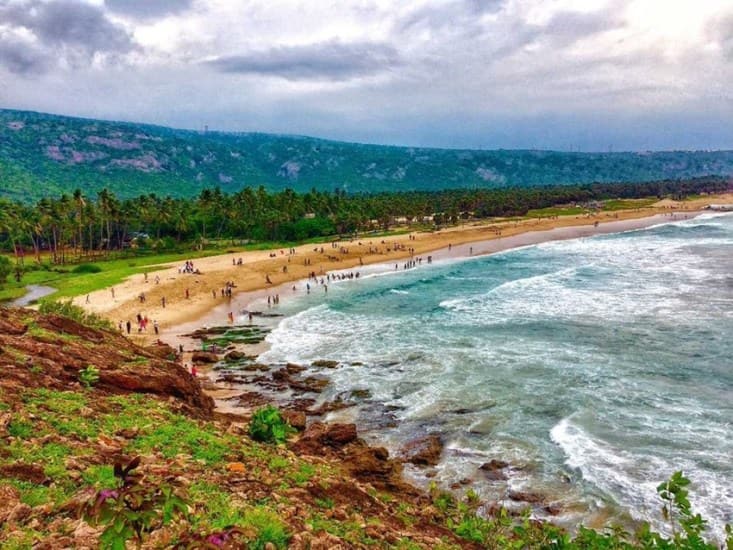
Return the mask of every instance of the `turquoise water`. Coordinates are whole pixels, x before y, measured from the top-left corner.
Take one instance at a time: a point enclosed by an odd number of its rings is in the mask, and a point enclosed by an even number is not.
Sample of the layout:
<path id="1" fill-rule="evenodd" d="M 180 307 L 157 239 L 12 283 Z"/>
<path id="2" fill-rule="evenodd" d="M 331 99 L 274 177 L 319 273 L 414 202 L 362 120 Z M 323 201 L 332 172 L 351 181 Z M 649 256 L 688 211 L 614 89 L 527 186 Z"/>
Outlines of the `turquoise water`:
<path id="1" fill-rule="evenodd" d="M 284 300 L 279 310 L 288 315 L 267 338 L 272 348 L 260 359 L 306 363 L 317 358 L 342 361 L 340 368 L 322 371 L 333 383 L 325 399 L 355 388 L 370 390 L 371 396 L 357 411 L 346 411 L 365 428 L 367 437 L 395 451 L 417 434 L 440 433 L 447 444 L 435 478 L 447 485 L 467 476 L 483 498 L 509 503 L 506 491 L 519 489 L 542 493 L 564 510 L 558 521 L 568 524 L 623 520 L 626 515 L 661 523 L 655 486 L 680 468 L 693 480 L 693 506 L 711 520 L 711 529 L 720 536 L 723 523 L 733 521 L 733 216 L 705 216 L 624 233 L 540 244 L 484 257 L 421 266 L 406 272 L 373 272 L 357 281 L 330 283 L 327 296 L 320 290 L 306 297 Z M 495 457 L 511 462 L 506 481 L 489 481 L 477 467 Z M 407 474 L 419 481 L 425 471 L 414 469 Z"/>

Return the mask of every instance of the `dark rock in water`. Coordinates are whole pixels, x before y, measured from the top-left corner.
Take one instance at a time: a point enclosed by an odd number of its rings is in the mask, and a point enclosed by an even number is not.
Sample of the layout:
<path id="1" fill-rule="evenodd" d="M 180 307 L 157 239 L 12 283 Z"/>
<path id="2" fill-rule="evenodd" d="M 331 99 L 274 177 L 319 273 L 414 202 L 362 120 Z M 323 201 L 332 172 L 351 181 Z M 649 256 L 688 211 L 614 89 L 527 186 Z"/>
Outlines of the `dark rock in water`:
<path id="1" fill-rule="evenodd" d="M 493 481 L 503 481 L 508 479 L 503 469 L 510 465 L 506 462 L 501 460 L 494 459 L 481 465 L 479 469 L 484 471 L 487 479 Z"/>
<path id="2" fill-rule="evenodd" d="M 486 480 L 495 481 L 504 481 L 508 479 L 506 474 L 501 470 L 490 470 L 485 473 Z"/>
<path id="3" fill-rule="evenodd" d="M 551 503 L 542 508 L 548 514 L 554 516 L 560 515 L 563 511 L 563 510 L 562 506 L 556 503 Z"/>
<path id="4" fill-rule="evenodd" d="M 285 367 L 285 368 L 289 374 L 294 375 L 292 374 L 297 374 L 307 369 L 306 368 L 306 367 L 292 363 L 287 363 Z"/>
<path id="5" fill-rule="evenodd" d="M 479 468 L 482 470 L 489 471 L 493 471 L 500 470 L 509 466 L 509 463 L 501 460 L 493 459 L 492 460 L 483 464 Z"/>
<path id="6" fill-rule="evenodd" d="M 212 352 L 201 351 L 197 351 L 192 353 L 192 361 L 195 363 L 205 363 L 210 364 L 218 362 L 219 358 L 217 354 Z"/>
<path id="7" fill-rule="evenodd" d="M 371 397 L 371 391 L 368 389 L 355 389 L 350 391 L 349 395 L 353 398 L 360 399 L 367 399 Z"/>
<path id="8" fill-rule="evenodd" d="M 462 485 L 470 485 L 472 482 L 472 480 L 468 478 L 463 478 L 459 480 L 459 484 Z"/>
<path id="9" fill-rule="evenodd" d="M 355 404 L 346 402 L 338 398 L 334 400 L 322 403 L 320 406 L 312 411 L 311 414 L 316 415 L 323 415 L 329 412 L 340 410 L 350 407 L 355 406 Z"/>
<path id="10" fill-rule="evenodd" d="M 263 406 L 269 403 L 270 401 L 267 397 L 257 392 L 246 392 L 237 396 L 238 401 L 237 405 L 241 407 L 248 408 L 255 408 Z"/>
<path id="11" fill-rule="evenodd" d="M 313 377 L 309 377 L 301 381 L 297 381 L 289 380 L 289 385 L 293 390 L 305 392 L 320 393 L 327 386 L 329 382 L 327 379 Z"/>
<path id="12" fill-rule="evenodd" d="M 542 494 L 523 491 L 508 491 L 508 498 L 514 501 L 521 502 L 525 502 L 529 504 L 536 504 L 534 505 L 544 504 L 546 501 L 546 497 Z"/>
<path id="13" fill-rule="evenodd" d="M 265 364 L 257 363 L 251 363 L 253 364 L 246 365 L 242 367 L 242 370 L 249 371 L 258 371 L 265 372 L 270 370 L 270 366 Z"/>
<path id="14" fill-rule="evenodd" d="M 305 430 L 306 426 L 306 414 L 301 411 L 285 410 L 281 410 L 281 416 L 290 426 L 299 431 Z"/>
<path id="15" fill-rule="evenodd" d="M 439 462 L 443 447 L 443 443 L 439 435 L 433 434 L 407 442 L 400 452 L 403 461 L 418 465 L 429 465 L 434 466 Z"/>
<path id="16" fill-rule="evenodd" d="M 272 373 L 272 378 L 273 380 L 282 381 L 289 381 L 290 379 L 290 373 L 284 367 L 273 372 Z"/>
<path id="17" fill-rule="evenodd" d="M 225 356 L 225 360 L 229 362 L 233 362 L 240 361 L 248 357 L 246 353 L 236 350 L 228 352 Z"/>
<path id="18" fill-rule="evenodd" d="M 339 363 L 338 361 L 328 360 L 317 360 L 312 362 L 312 366 L 315 367 L 331 368 L 335 368 L 337 367 Z"/>

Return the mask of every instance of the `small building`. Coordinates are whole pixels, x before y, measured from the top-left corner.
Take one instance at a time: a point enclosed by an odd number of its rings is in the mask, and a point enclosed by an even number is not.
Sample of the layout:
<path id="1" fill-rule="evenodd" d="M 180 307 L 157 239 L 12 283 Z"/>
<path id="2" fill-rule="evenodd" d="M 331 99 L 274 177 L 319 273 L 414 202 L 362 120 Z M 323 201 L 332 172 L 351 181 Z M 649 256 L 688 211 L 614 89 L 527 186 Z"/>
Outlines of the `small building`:
<path id="1" fill-rule="evenodd" d="M 709 210 L 718 211 L 722 211 L 726 212 L 730 211 L 733 212 L 733 204 L 711 204 L 706 207 L 705 208 Z"/>

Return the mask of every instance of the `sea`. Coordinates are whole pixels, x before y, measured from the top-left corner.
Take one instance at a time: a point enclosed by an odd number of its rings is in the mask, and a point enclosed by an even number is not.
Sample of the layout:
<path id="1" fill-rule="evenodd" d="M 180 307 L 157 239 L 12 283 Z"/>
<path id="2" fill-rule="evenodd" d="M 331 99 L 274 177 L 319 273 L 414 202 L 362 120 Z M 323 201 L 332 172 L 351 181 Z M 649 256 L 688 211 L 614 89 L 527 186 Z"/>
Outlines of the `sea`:
<path id="1" fill-rule="evenodd" d="M 331 382 L 321 399 L 360 395 L 359 406 L 332 413 L 330 420 L 356 421 L 363 437 L 398 454 L 405 443 L 427 434 L 438 434 L 446 445 L 437 467 L 406 467 L 406 477 L 416 483 L 435 482 L 446 488 L 462 481 L 486 501 L 522 508 L 510 495 L 525 492 L 543 496 L 533 513 L 568 527 L 618 524 L 631 528 L 643 520 L 668 533 L 656 487 L 678 469 L 691 479 L 690 498 L 694 510 L 710 520 L 708 534 L 721 542 L 725 522 L 733 523 L 733 215 L 708 214 L 621 233 L 543 243 L 484 256 L 427 262 L 407 270 L 390 266 L 363 268 L 358 279 L 333 282 L 282 301 L 278 312 L 285 315 L 268 335 L 269 348 L 259 361 L 308 364 L 320 358 L 340 362 L 336 369 L 319 369 Z M 479 466 L 494 459 L 507 462 L 504 479 L 491 479 Z"/>

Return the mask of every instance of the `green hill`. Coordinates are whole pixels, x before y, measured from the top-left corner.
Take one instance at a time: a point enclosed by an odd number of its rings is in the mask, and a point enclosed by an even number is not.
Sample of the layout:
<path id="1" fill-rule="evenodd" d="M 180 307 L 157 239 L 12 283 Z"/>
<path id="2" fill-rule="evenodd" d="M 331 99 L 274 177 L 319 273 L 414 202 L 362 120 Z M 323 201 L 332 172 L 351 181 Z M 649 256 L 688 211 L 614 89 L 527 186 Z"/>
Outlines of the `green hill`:
<path id="1" fill-rule="evenodd" d="M 573 153 L 527 150 L 452 150 L 356 144 L 305 137 L 254 133 L 195 132 L 141 124 L 84 119 L 22 111 L 0 110 L 0 195 L 27 201 L 80 188 L 88 195 L 107 187 L 123 198 L 151 192 L 161 195 L 190 196 L 207 187 L 218 186 L 229 193 L 247 186 L 263 186 L 271 191 L 291 188 L 297 191 L 342 189 L 351 192 L 398 191 L 482 187 L 526 186 L 688 178 L 705 175 L 733 176 L 733 151 L 687 151 L 628 153 Z"/>

